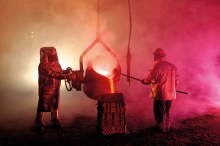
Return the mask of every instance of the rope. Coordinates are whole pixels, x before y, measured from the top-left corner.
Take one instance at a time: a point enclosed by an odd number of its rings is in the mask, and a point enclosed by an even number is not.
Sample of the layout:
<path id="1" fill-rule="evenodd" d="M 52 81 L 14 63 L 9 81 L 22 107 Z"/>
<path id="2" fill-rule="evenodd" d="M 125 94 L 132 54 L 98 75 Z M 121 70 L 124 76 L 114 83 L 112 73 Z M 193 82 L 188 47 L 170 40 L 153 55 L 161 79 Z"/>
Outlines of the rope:
<path id="1" fill-rule="evenodd" d="M 99 0 L 97 0 L 97 24 L 99 24 Z"/>
<path id="2" fill-rule="evenodd" d="M 132 24 L 131 12 L 130 5 L 130 0 L 128 0 L 129 14 L 130 26 L 129 39 L 128 44 L 127 59 L 127 81 L 129 82 L 129 86 L 131 86 L 131 76 L 130 78 L 131 74 L 131 60 L 130 45 L 131 36 Z"/>
<path id="3" fill-rule="evenodd" d="M 128 47 L 129 52 L 130 50 L 130 42 L 131 38 L 132 24 L 132 20 L 131 13 L 130 4 L 130 0 L 128 0 L 129 12 L 129 18 L 130 22 L 129 20 L 130 24 L 130 29 L 129 36 Z"/>
<path id="4" fill-rule="evenodd" d="M 96 38 L 99 39 L 100 39 L 100 29 L 99 16 L 99 0 L 97 0 L 97 21 L 96 34 Z"/>

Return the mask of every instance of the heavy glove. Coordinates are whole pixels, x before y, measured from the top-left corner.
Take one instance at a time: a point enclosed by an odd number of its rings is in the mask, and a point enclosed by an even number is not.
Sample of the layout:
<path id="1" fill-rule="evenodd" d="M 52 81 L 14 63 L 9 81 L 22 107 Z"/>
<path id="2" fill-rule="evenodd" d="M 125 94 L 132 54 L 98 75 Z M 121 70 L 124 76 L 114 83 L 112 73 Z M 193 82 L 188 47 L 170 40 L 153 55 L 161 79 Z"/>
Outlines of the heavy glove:
<path id="1" fill-rule="evenodd" d="M 143 84 L 145 84 L 145 79 L 142 79 L 141 82 Z"/>
<path id="2" fill-rule="evenodd" d="M 71 80 L 76 80 L 76 74 L 74 73 L 70 74 L 69 73 L 66 77 L 68 81 Z"/>

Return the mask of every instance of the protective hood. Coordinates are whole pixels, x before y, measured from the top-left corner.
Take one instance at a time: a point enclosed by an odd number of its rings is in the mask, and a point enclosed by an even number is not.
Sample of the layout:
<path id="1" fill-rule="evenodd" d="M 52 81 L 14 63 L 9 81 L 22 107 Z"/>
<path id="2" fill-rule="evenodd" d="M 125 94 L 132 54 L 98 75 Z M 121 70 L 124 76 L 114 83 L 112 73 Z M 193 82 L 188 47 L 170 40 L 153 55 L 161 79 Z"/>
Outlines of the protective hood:
<path id="1" fill-rule="evenodd" d="M 44 62 L 48 63 L 49 62 L 50 63 L 55 62 L 59 62 L 56 50 L 54 47 L 44 47 L 40 49 L 40 62 Z"/>

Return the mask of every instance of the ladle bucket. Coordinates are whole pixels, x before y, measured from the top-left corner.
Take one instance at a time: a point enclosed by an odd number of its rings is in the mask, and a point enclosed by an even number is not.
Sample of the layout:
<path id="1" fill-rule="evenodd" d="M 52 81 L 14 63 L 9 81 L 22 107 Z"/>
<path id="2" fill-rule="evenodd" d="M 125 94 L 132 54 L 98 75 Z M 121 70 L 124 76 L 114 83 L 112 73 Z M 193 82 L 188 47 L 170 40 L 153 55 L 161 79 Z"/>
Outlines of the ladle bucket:
<path id="1" fill-rule="evenodd" d="M 92 65 L 89 63 L 85 73 L 84 83 L 83 86 L 83 90 L 86 95 L 90 98 L 96 100 L 100 100 L 101 98 L 101 94 L 102 92 L 109 93 L 111 92 L 110 85 L 110 80 L 109 78 L 98 73 L 94 70 Z M 118 75 L 114 75 L 113 77 L 113 81 L 114 87 L 115 85 L 119 79 L 119 77 Z M 120 70 L 120 66 L 118 65 L 117 69 Z M 112 71 L 114 70 L 113 68 Z"/>

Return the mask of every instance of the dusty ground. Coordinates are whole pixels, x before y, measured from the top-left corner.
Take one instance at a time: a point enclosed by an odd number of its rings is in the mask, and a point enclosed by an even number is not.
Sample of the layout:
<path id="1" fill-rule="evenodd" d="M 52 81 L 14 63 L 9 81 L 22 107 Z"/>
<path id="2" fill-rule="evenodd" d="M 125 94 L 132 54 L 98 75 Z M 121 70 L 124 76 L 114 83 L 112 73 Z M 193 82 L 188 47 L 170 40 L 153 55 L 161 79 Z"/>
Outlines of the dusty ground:
<path id="1" fill-rule="evenodd" d="M 127 114 L 126 121 L 127 119 L 127 125 L 128 133 L 124 135 L 119 134 L 100 137 L 96 134 L 95 127 L 96 121 L 96 117 L 81 116 L 77 116 L 71 124 L 64 124 L 64 129 L 54 129 L 50 123 L 46 123 L 45 131 L 40 131 L 36 129 L 36 125 L 34 125 L 29 129 L 15 129 L 5 130 L 5 128 L 1 127 L 0 132 L 0 145 L 47 145 L 51 144 L 56 145 L 220 145 L 220 110 L 215 108 L 209 108 L 206 113 L 200 116 L 193 118 L 189 118 L 185 120 L 179 121 L 170 131 L 163 133 L 156 131 L 153 126 L 146 127 L 143 123 L 135 123 L 134 116 Z M 136 119 L 137 121 L 141 119 Z"/>

